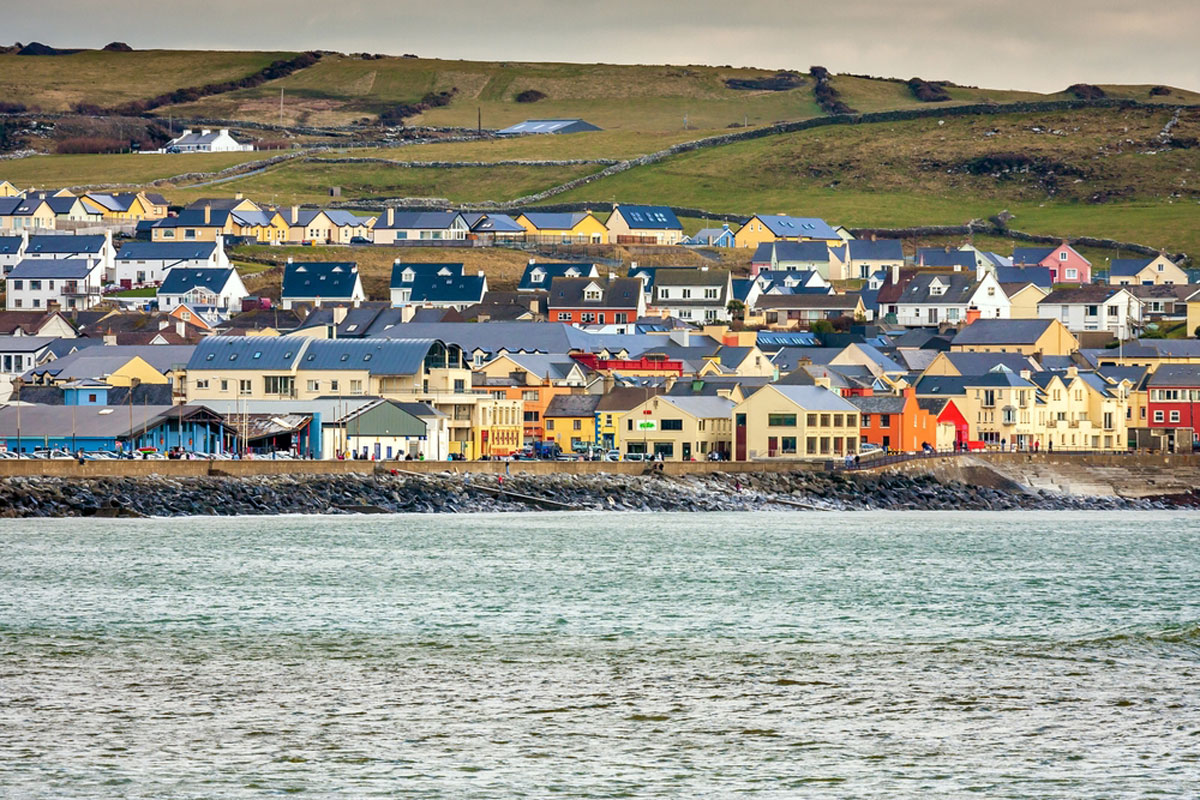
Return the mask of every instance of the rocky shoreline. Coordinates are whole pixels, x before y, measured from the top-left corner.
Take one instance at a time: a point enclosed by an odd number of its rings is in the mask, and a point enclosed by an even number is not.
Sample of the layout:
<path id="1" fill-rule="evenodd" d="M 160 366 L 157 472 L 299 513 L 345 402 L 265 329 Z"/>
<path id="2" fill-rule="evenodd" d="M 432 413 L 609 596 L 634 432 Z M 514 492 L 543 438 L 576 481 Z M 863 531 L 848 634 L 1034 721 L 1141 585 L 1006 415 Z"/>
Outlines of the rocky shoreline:
<path id="1" fill-rule="evenodd" d="M 1094 498 L 945 482 L 926 476 L 794 472 L 790 473 L 715 473 L 700 475 L 512 475 L 500 480 L 497 476 L 463 474 L 287 475 L 175 478 L 160 476 L 112 478 L 13 477 L 0 479 L 0 517 L 163 517 L 167 516 L 380 513 L 467 513 L 565 509 L 631 511 L 876 510 L 1142 510 L 1198 506 L 1194 495 L 1148 499 Z"/>

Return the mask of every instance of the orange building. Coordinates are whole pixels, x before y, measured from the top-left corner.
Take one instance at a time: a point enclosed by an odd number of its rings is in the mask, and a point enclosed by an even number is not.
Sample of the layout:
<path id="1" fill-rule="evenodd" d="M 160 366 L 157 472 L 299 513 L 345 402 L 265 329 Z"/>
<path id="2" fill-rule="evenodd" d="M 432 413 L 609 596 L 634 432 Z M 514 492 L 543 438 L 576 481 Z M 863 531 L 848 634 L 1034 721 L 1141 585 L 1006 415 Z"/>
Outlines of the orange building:
<path id="1" fill-rule="evenodd" d="M 520 353 L 506 353 L 475 369 L 473 376 L 473 388 L 475 392 L 484 392 L 497 399 L 520 400 L 524 403 L 524 443 L 546 441 L 544 416 L 554 396 L 583 391 L 586 384 L 586 376 L 580 365 L 568 357 L 552 355 Z"/>
<path id="2" fill-rule="evenodd" d="M 915 389 L 911 385 L 898 394 L 856 396 L 845 398 L 861 411 L 860 442 L 878 445 L 889 452 L 918 452 L 927 444 L 932 447 L 937 446 L 938 423 L 936 415 L 921 407 L 915 393 Z"/>

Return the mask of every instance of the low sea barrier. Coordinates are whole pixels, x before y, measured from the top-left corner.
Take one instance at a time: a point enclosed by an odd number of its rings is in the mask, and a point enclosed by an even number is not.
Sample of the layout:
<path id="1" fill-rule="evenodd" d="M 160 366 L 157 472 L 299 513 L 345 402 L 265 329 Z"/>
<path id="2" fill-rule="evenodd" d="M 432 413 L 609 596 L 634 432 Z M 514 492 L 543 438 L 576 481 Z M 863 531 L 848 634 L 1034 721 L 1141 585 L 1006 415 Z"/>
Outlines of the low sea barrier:
<path id="1" fill-rule="evenodd" d="M 0 517 L 165 516 L 375 513 L 456 513 L 539 510 L 688 511 L 804 510 L 811 511 L 874 510 L 1012 510 L 1152 509 L 1181 505 L 1180 499 L 1104 497 L 1088 497 L 1033 490 L 1002 480 L 970 484 L 926 474 L 805 471 L 735 471 L 620 473 L 535 473 L 421 472 L 396 469 L 335 474 L 177 475 L 73 476 L 35 475 L 0 478 Z"/>

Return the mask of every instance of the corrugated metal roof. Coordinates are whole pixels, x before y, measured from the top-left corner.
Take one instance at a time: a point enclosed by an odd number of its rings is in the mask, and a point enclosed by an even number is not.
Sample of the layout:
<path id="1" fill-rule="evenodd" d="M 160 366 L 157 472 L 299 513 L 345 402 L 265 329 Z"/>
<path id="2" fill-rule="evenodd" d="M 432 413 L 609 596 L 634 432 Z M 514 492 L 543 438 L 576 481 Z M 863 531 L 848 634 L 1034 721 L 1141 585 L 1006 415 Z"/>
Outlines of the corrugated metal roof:
<path id="1" fill-rule="evenodd" d="M 195 347 L 187 366 L 187 370 L 217 370 L 291 371 L 307 348 L 316 341 L 304 336 L 248 337 L 211 336 L 203 339 Z"/>
<path id="2" fill-rule="evenodd" d="M 409 375 L 419 372 L 430 350 L 441 343 L 433 339 L 324 339 L 312 341 L 300 360 L 298 368 L 306 370 L 366 370 L 372 374 L 387 375 Z"/>

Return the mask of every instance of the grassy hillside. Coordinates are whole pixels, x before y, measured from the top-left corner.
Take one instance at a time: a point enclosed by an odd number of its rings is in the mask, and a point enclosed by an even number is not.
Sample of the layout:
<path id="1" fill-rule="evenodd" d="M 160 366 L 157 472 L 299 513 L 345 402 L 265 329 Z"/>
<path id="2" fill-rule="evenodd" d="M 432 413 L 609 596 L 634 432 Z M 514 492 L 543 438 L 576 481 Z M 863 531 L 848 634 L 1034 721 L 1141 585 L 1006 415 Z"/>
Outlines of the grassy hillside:
<path id="1" fill-rule="evenodd" d="M 272 153 L 241 152 L 236 153 L 150 154 L 50 155 L 0 161 L 0 179 L 6 179 L 23 188 L 51 188 L 112 183 L 143 184 L 192 172 L 214 172 L 239 164 L 264 158 Z"/>
<path id="2" fill-rule="evenodd" d="M 329 187 L 341 186 L 343 199 L 391 197 L 439 198 L 458 203 L 488 199 L 502 200 L 513 199 L 551 187 L 596 170 L 595 166 L 545 167 L 484 167 L 437 169 L 400 167 L 381 164 L 325 164 L 296 161 L 275 167 L 265 172 L 207 187 L 183 188 L 164 187 L 161 191 L 173 202 L 186 203 L 199 197 L 240 192 L 252 198 L 286 204 L 323 203 L 330 201 Z"/>
<path id="3" fill-rule="evenodd" d="M 129 52 L 82 51 L 71 55 L 39 56 L 0 55 L 0 98 L 48 112 L 67 111 L 75 102 L 110 107 L 129 101 L 147 98 L 180 88 L 237 79 L 253 73 L 280 59 L 291 58 L 295 53 L 274 52 L 177 51 L 148 50 Z"/>

